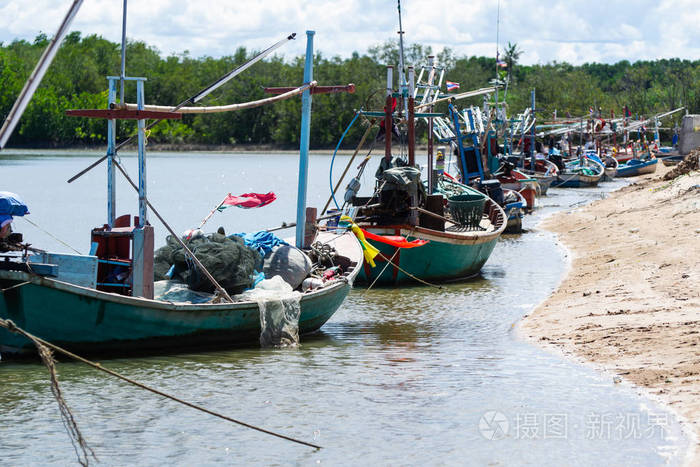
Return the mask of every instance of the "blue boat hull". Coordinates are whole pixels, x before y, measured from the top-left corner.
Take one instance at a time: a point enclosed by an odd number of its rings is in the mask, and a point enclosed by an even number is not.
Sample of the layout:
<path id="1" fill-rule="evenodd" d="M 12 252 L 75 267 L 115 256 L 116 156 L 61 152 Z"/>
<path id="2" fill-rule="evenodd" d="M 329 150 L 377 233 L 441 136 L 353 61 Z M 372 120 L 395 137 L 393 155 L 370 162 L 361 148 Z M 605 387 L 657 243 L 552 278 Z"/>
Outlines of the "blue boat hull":
<path id="1" fill-rule="evenodd" d="M 651 160 L 642 162 L 640 161 L 633 162 L 634 160 L 629 161 L 625 164 L 621 164 L 619 165 L 616 173 L 616 177 L 629 177 L 641 175 L 651 173 L 655 173 L 658 161 L 657 159 L 651 159 Z"/>

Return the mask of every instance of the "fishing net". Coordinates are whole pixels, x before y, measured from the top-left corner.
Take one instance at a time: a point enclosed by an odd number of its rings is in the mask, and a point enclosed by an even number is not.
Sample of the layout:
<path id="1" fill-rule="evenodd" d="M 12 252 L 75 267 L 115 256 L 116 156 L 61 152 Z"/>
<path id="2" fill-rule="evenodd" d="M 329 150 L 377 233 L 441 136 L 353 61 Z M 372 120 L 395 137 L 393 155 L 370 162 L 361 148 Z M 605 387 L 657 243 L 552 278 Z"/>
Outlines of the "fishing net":
<path id="1" fill-rule="evenodd" d="M 154 281 L 154 298 L 155 300 L 179 303 L 189 303 L 198 304 L 211 302 L 215 297 L 215 295 L 203 292 L 199 292 L 191 290 L 184 284 L 180 282 L 168 280 Z"/>
<path id="2" fill-rule="evenodd" d="M 197 258 L 223 288 L 231 294 L 238 294 L 253 285 L 255 265 L 261 262 L 260 255 L 253 249 L 245 246 L 243 239 L 236 237 L 230 238 L 218 233 L 206 235 L 200 235 L 184 241 Z M 214 285 L 209 280 L 187 255 L 184 249 L 173 236 L 167 236 L 165 245 L 156 251 L 154 259 L 154 280 L 160 280 L 171 279 L 180 281 L 187 284 L 191 290 L 202 292 L 212 293 L 215 289 Z"/>
<path id="3" fill-rule="evenodd" d="M 700 169 L 700 149 L 696 149 L 685 156 L 684 160 L 681 162 L 673 169 L 664 175 L 664 180 L 671 180 L 681 175 L 684 175 L 692 171 Z"/>
<path id="4" fill-rule="evenodd" d="M 299 325 L 301 293 L 293 291 L 291 286 L 279 275 L 272 278 L 261 281 L 254 289 L 246 291 L 237 298 L 254 301 L 258 304 L 261 325 L 260 342 L 261 347 L 279 347 L 296 346 L 299 341 Z"/>

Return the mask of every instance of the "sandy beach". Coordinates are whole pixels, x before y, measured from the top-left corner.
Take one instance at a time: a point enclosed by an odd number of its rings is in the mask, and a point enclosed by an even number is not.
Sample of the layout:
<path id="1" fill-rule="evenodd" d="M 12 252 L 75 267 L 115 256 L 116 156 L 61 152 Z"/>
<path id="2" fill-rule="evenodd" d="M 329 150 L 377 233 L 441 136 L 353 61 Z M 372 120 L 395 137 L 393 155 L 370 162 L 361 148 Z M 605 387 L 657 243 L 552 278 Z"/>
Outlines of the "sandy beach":
<path id="1" fill-rule="evenodd" d="M 667 182 L 660 178 L 670 169 L 659 163 L 656 173 L 631 179 L 631 184 L 613 193 L 609 197 L 573 211 L 559 213 L 546 219 L 539 227 L 556 233 L 560 242 L 568 248 L 571 260 L 569 272 L 556 292 L 520 323 L 520 334 L 545 348 L 593 364 L 610 373 L 616 381 L 619 377 L 643 388 L 682 417 L 691 439 L 691 448 L 686 463 L 700 466 L 700 299 L 700 173 L 696 171 Z"/>

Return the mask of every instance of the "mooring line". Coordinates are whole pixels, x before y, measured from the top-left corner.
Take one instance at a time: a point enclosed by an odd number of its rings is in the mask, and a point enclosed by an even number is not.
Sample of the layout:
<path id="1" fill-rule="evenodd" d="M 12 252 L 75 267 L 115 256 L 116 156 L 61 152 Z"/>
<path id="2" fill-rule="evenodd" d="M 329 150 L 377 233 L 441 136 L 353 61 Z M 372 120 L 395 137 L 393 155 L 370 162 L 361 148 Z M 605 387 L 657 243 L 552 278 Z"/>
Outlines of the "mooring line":
<path id="1" fill-rule="evenodd" d="M 22 335 L 35 343 L 39 343 L 47 347 L 115 377 L 140 388 L 169 399 L 189 407 L 244 427 L 258 431 L 278 438 L 283 439 L 317 449 L 322 449 L 322 447 L 311 443 L 265 429 L 227 416 L 213 411 L 201 406 L 185 401 L 174 396 L 131 379 L 105 367 L 98 363 L 93 362 L 33 335 L 26 331 L 18 327 L 10 320 L 5 320 L 0 317 L 0 326 L 12 332 Z"/>
<path id="2" fill-rule="evenodd" d="M 25 217 L 21 218 L 39 230 L 43 232 L 52 238 L 68 248 L 74 251 L 77 255 L 82 255 L 82 253 L 67 243 L 58 238 L 32 221 Z"/>
<path id="3" fill-rule="evenodd" d="M 442 286 L 430 283 L 424 280 L 419 278 L 403 269 L 398 265 L 394 263 L 380 252 L 378 254 L 385 260 L 400 271 L 419 282 L 424 284 L 438 289 L 442 289 Z"/>

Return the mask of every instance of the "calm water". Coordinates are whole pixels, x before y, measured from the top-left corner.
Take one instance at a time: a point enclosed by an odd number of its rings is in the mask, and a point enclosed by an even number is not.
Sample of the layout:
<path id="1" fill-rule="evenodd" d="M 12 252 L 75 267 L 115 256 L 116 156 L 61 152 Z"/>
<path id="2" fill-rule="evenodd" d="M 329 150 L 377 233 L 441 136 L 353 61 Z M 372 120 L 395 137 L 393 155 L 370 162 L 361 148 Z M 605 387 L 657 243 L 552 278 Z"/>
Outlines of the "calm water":
<path id="1" fill-rule="evenodd" d="M 312 464 L 611 465 L 678 465 L 687 445 L 672 415 L 590 369 L 552 356 L 516 338 L 513 326 L 555 288 L 566 268 L 565 254 L 548 233 L 532 230 L 527 234 L 502 238 L 478 280 L 446 286 L 442 291 L 423 286 L 400 289 L 355 290 L 318 336 L 304 338 L 299 349 L 272 350 L 256 348 L 195 354 L 108 360 L 102 363 L 135 379 L 242 420 L 321 444 L 325 449 L 316 451 L 235 426 L 134 388 L 76 363 L 60 363 L 59 372 L 65 396 L 86 438 L 104 465 Z M 228 209 L 209 222 L 211 230 L 222 224 L 228 232 L 258 229 L 293 220 L 295 214 L 297 158 L 287 155 L 155 154 L 149 158 L 149 199 L 178 232 L 196 225 L 228 193 L 276 191 L 279 200 L 260 210 Z M 16 156 L 0 155 L 0 189 L 21 193 L 30 207 L 32 221 L 82 252 L 87 252 L 90 228 L 102 224 L 106 214 L 104 165 L 70 185 L 64 182 L 98 155 L 24 152 Z M 65 465 L 76 459 L 48 387 L 45 369 L 36 363 L 0 363 L 0 465 Z M 524 222 L 531 230 L 541 216 L 601 197 L 601 190 L 553 190 L 542 201 L 545 207 Z M 308 204 L 322 207 L 327 197 L 329 157 L 313 156 Z M 66 251 L 61 244 L 19 218 L 15 228 L 38 247 Z M 119 185 L 119 212 L 137 212 L 136 197 L 125 183 Z M 368 168 L 363 187 L 371 187 L 376 160 Z M 162 244 L 165 232 L 155 219 L 157 245 Z M 134 157 L 123 157 L 130 173 L 136 174 Z M 340 174 L 348 158 L 339 158 L 334 173 Z M 604 184 L 605 192 L 620 185 Z"/>

